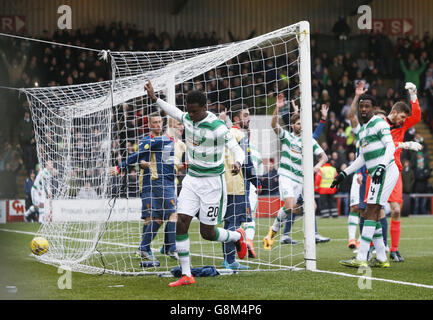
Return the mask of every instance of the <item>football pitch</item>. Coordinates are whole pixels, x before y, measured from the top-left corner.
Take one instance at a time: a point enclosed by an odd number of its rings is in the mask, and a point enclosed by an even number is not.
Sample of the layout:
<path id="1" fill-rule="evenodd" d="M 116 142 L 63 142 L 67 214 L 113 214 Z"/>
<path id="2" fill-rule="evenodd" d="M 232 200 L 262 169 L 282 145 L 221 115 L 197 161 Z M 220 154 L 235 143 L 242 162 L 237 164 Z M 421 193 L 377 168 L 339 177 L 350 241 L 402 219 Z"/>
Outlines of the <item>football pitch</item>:
<path id="1" fill-rule="evenodd" d="M 39 228 L 39 224 L 21 223 L 0 224 L 0 300 L 22 299 L 27 300 L 198 300 L 393 300 L 433 300 L 433 216 L 402 217 L 402 232 L 399 250 L 406 260 L 402 263 L 392 263 L 389 269 L 368 269 L 363 271 L 344 267 L 338 264 L 338 260 L 351 258 L 355 254 L 347 248 L 347 219 L 343 217 L 336 219 L 318 219 L 318 226 L 320 234 L 332 238 L 330 242 L 317 245 L 317 271 L 276 271 L 242 272 L 230 275 L 202 278 L 196 278 L 196 284 L 187 287 L 169 288 L 167 284 L 173 281 L 174 277 L 159 277 L 155 275 L 136 276 L 92 275 L 72 272 L 68 276 L 66 271 L 38 262 L 30 255 L 29 246 L 30 241 Z M 261 246 L 261 241 L 267 230 L 263 227 L 256 236 L 255 241 L 256 246 Z"/>

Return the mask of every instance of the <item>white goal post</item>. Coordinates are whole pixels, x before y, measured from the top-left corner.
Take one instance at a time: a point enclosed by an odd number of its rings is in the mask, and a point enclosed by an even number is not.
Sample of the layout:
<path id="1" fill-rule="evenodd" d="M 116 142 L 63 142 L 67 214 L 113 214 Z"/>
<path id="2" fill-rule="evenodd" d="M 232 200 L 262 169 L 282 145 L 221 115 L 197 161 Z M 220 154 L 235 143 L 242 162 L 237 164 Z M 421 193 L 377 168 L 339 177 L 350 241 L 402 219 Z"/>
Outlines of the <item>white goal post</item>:
<path id="1" fill-rule="evenodd" d="M 310 49 L 310 27 L 307 21 L 299 22 L 299 32 L 300 70 L 300 76 L 301 96 L 300 101 L 302 108 L 300 113 L 302 128 L 303 158 L 304 190 L 304 217 L 305 261 L 307 270 L 316 270 L 315 232 L 314 225 L 315 225 L 314 190 L 314 176 L 312 168 L 313 166 L 313 152 L 312 131 L 313 133 L 312 118 L 311 70 Z"/>
<path id="2" fill-rule="evenodd" d="M 255 213 L 255 233 L 253 241 L 258 257 L 239 261 L 247 266 L 249 271 L 316 269 L 315 228 L 311 94 L 310 27 L 306 20 L 251 39 L 209 47 L 175 51 L 129 52 L 103 52 L 111 64 L 113 80 L 69 86 L 20 89 L 25 93 L 30 104 L 37 143 L 38 157 L 41 167 L 52 166 L 46 213 L 49 217 L 48 222 L 41 225 L 38 234 L 47 238 L 50 243 L 50 251 L 36 258 L 45 263 L 66 267 L 74 271 L 89 273 L 105 273 L 129 275 L 148 274 L 169 274 L 178 262 L 159 251 L 166 241 L 163 224 L 150 245 L 160 265 L 142 266 L 143 259 L 134 256 L 146 228 L 141 219 L 142 201 L 140 197 L 142 190 L 140 167 L 136 165 L 128 166 L 128 170 L 117 177 L 110 175 L 110 169 L 138 150 L 139 141 L 148 134 L 147 115 L 157 110 L 143 90 L 144 83 L 150 79 L 158 96 L 185 111 L 185 97 L 193 88 L 204 91 L 208 99 L 208 111 L 218 114 L 238 104 L 247 106 L 251 115 L 250 142 L 259 152 L 267 171 L 263 181 L 271 182 L 272 165 L 278 166 L 281 153 L 279 140 L 269 125 L 279 92 L 284 95 L 286 104 L 280 120 L 282 126 L 290 131 L 288 120 L 292 114 L 291 101 L 299 106 L 302 130 L 303 213 L 295 216 L 290 235 L 299 245 L 288 245 L 276 238 L 274 247 L 269 251 L 263 249 L 262 241 L 272 223 L 280 204 L 278 189 L 259 196 Z M 202 240 L 195 220 L 190 229 L 192 267 L 212 265 L 222 272 L 223 253 L 221 243 Z"/>

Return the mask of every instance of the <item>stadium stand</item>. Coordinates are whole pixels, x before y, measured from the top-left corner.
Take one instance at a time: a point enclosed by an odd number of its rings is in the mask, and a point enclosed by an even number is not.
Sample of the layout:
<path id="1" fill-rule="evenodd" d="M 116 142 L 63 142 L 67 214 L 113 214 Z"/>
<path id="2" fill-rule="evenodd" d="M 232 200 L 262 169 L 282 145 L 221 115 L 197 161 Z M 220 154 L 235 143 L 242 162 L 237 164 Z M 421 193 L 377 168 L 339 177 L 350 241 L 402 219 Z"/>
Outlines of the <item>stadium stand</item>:
<path id="1" fill-rule="evenodd" d="M 423 143 L 425 147 L 422 153 L 417 155 L 413 151 L 403 152 L 402 159 L 408 159 L 414 172 L 417 166 L 417 159 L 423 158 L 429 173 L 433 165 L 433 147 L 426 147 L 433 144 L 433 40 L 427 31 L 423 36 L 400 37 L 394 43 L 385 35 L 371 34 L 349 37 L 345 42 L 344 54 L 341 50 L 341 44 L 336 37 L 313 33 L 311 44 L 312 66 L 312 85 L 313 129 L 317 126 L 320 119 L 320 106 L 325 103 L 330 107 L 327 123 L 319 140 L 320 144 L 338 170 L 352 161 L 348 156 L 355 148 L 346 116 L 354 93 L 354 87 L 358 81 L 365 81 L 369 87 L 369 91 L 377 100 L 383 109 L 388 113 L 394 102 L 405 97 L 404 82 L 409 81 L 416 83 L 424 120 L 407 133 L 405 140 L 415 140 Z M 41 44 L 32 44 L 16 39 L 0 38 L 0 72 L 8 75 L 7 84 L 14 87 L 54 86 L 79 84 L 110 79 L 110 69 L 108 65 L 100 61 L 95 52 Z M 132 51 L 173 50 L 214 45 L 222 42 L 217 34 L 178 31 L 174 36 L 163 31 L 158 35 L 154 29 L 150 29 L 146 32 L 130 27 L 126 28 L 114 22 L 108 25 L 98 25 L 92 30 L 88 29 L 67 31 L 57 31 L 51 35 L 44 33 L 45 40 L 97 49 L 123 50 Z M 29 106 L 24 96 L 16 97 L 10 92 L 1 92 L 4 103 L 0 105 L 2 114 L 7 115 L 0 120 L 0 174 L 10 179 L 12 171 L 16 176 L 10 185 L 13 190 L 1 190 L 0 198 L 13 195 L 24 198 L 23 185 L 29 171 L 37 166 L 36 147 L 28 116 Z M 424 192 L 431 193 L 433 180 L 431 176 Z M 269 178 L 266 171 L 261 181 L 267 186 L 273 185 L 272 181 L 263 181 Z M 220 111 L 221 105 L 209 109 L 216 113 Z"/>

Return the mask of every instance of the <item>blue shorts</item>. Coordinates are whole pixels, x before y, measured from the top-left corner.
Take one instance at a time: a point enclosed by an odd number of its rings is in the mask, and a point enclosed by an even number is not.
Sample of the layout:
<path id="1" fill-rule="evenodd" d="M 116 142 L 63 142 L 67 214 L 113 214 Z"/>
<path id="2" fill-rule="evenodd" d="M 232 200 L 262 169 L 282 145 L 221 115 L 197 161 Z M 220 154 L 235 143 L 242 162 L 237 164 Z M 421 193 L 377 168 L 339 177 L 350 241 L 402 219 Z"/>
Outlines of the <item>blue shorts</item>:
<path id="1" fill-rule="evenodd" d="M 173 187 L 153 186 L 148 188 L 149 190 L 144 191 L 141 196 L 142 200 L 142 210 L 141 219 L 145 219 L 149 217 L 154 218 L 158 218 L 162 220 L 168 220 L 171 215 L 176 212 L 177 199 L 175 193 L 175 188 Z"/>
<path id="2" fill-rule="evenodd" d="M 250 204 L 248 199 L 248 195 L 227 195 L 227 209 L 224 217 L 224 221 L 229 221 L 234 224 L 239 225 L 244 222 L 251 222 L 253 219 Z"/>

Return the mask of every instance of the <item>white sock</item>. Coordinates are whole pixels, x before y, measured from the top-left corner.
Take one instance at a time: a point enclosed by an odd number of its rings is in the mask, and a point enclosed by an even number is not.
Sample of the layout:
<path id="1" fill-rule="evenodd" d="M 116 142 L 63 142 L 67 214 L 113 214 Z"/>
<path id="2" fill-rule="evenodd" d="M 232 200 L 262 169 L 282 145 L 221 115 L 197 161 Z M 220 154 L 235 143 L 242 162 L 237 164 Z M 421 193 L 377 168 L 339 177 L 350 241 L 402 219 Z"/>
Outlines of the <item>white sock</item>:
<path id="1" fill-rule="evenodd" d="M 46 223 L 46 218 L 44 214 L 44 209 L 39 208 L 38 212 L 39 210 L 38 222 L 44 224 L 42 223 Z"/>
<path id="2" fill-rule="evenodd" d="M 370 220 L 365 220 L 363 229 L 362 233 L 360 246 L 358 250 L 357 257 L 358 260 L 363 261 L 367 261 L 367 257 L 368 253 L 373 236 L 376 229 L 376 221 Z"/>
<path id="3" fill-rule="evenodd" d="M 33 205 L 29 207 L 29 208 L 25 213 L 25 215 L 26 217 L 30 215 L 30 214 L 35 212 L 35 209 Z"/>
<path id="4" fill-rule="evenodd" d="M 214 241 L 225 242 L 235 242 L 241 239 L 241 235 L 240 233 L 236 231 L 232 231 L 221 228 L 215 228 L 216 234 Z"/>
<path id="5" fill-rule="evenodd" d="M 255 221 L 253 220 L 254 221 L 244 223 L 244 229 L 246 234 L 246 238 L 252 240 L 254 240 L 255 232 Z"/>
<path id="6" fill-rule="evenodd" d="M 376 230 L 375 231 L 373 237 L 373 243 L 376 250 L 376 258 L 382 262 L 386 261 L 387 259 L 384 242 L 383 239 L 382 230 L 382 226 L 380 222 L 377 222 Z"/>
<path id="7" fill-rule="evenodd" d="M 359 223 L 359 215 L 353 212 L 350 212 L 348 218 L 348 232 L 349 240 L 354 239 L 355 239 L 356 235 L 356 231 Z"/>
<path id="8" fill-rule="evenodd" d="M 281 207 L 278 212 L 277 216 L 274 220 L 274 222 L 272 226 L 272 230 L 276 232 L 278 232 L 281 226 L 281 223 L 287 219 L 287 214 L 285 211 L 284 207 Z"/>
<path id="9" fill-rule="evenodd" d="M 184 234 L 186 235 L 176 235 L 176 248 L 178 253 L 180 266 L 181 266 L 182 274 L 184 275 L 191 276 L 190 250 L 190 242 L 188 234 Z"/>

